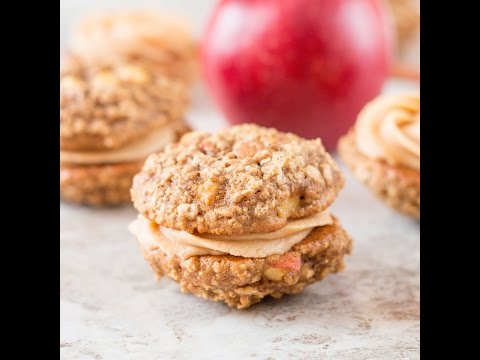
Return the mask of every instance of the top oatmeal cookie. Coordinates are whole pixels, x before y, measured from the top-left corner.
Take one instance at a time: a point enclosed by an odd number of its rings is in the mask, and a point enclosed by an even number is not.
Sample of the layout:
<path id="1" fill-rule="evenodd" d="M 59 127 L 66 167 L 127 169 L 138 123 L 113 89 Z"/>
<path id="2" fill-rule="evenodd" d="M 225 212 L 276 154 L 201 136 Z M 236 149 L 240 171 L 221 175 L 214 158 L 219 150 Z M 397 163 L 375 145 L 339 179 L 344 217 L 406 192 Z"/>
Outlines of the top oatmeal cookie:
<path id="1" fill-rule="evenodd" d="M 213 135 L 205 132 L 192 132 L 184 135 L 178 143 L 169 145 L 163 152 L 150 155 L 140 173 L 135 176 L 131 192 L 134 205 L 145 217 L 162 226 L 185 231 L 223 235 L 273 232 L 284 226 L 288 219 L 304 217 L 325 209 L 332 203 L 344 183 L 343 177 L 332 158 L 325 150 L 320 139 L 307 140 L 290 133 L 284 133 L 250 124 L 228 128 Z"/>
<path id="2" fill-rule="evenodd" d="M 188 92 L 184 85 L 154 72 L 134 62 L 114 65 L 105 65 L 99 66 L 87 65 L 71 54 L 64 61 L 60 70 L 60 150 L 80 151 L 107 150 L 119 148 L 139 139 L 154 130 L 178 120 L 182 120 L 188 101 Z"/>

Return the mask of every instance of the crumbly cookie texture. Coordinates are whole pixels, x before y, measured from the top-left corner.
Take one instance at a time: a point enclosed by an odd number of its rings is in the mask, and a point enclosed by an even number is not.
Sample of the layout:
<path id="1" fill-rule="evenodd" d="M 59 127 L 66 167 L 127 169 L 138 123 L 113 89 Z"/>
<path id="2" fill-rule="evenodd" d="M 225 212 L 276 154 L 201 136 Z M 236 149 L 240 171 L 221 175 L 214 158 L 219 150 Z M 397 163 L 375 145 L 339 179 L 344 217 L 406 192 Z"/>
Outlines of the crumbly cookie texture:
<path id="1" fill-rule="evenodd" d="M 338 272 L 344 268 L 344 256 L 351 253 L 352 243 L 351 239 L 335 218 L 334 224 L 316 228 L 304 240 L 282 255 L 274 255 L 264 258 L 247 258 L 231 256 L 195 256 L 184 261 L 175 255 L 169 256 L 156 247 L 142 249 L 145 258 L 159 277 L 165 275 L 180 283 L 182 292 L 190 293 L 203 298 L 215 301 L 224 301 L 228 306 L 243 309 L 261 301 L 265 297 L 281 298 L 284 294 L 295 294 L 301 292 L 305 286 L 321 280 L 330 273 Z"/>
<path id="2" fill-rule="evenodd" d="M 169 79 L 133 62 L 106 66 L 85 65 L 74 56 L 70 55 L 62 65 L 60 75 L 60 150 L 81 151 L 108 150 L 119 148 L 140 138 L 151 131 L 183 118 L 188 101 L 188 92 L 184 85 L 173 80 Z"/>
<path id="3" fill-rule="evenodd" d="M 184 231 L 225 235 L 236 234 L 272 232 L 284 226 L 288 219 L 307 216 L 327 208 L 333 201 L 345 182 L 336 165 L 319 140 L 306 140 L 292 134 L 248 124 L 229 128 L 212 135 L 204 132 L 192 132 L 187 134 L 177 143 L 166 147 L 165 151 L 149 156 L 141 172 L 134 179 L 132 190 L 132 199 L 137 210 L 150 220 L 162 226 Z"/>
<path id="4" fill-rule="evenodd" d="M 77 166 L 73 165 L 61 165 L 60 170 L 60 192 L 62 199 L 76 203 L 90 205 L 116 205 L 125 204 L 130 202 L 130 189 L 134 175 L 139 172 L 144 161 L 131 163 L 108 165 Z"/>
<path id="5" fill-rule="evenodd" d="M 391 207 L 414 218 L 420 219 L 420 172 L 405 167 L 393 166 L 382 160 L 372 159 L 365 156 L 358 151 L 355 141 L 355 134 L 353 130 L 339 140 L 338 151 L 342 159 L 349 167 L 360 181 L 368 186 L 374 193 Z"/>

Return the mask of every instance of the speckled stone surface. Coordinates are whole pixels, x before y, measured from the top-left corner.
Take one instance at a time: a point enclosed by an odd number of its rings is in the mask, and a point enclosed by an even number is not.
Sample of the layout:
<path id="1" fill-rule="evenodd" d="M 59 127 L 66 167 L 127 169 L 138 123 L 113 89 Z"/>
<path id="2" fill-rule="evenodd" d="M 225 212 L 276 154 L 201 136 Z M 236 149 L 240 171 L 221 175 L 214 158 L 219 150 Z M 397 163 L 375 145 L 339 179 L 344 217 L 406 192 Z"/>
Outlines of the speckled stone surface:
<path id="1" fill-rule="evenodd" d="M 181 293 L 177 284 L 166 278 L 156 282 L 153 273 L 143 259 L 136 241 L 128 232 L 127 225 L 137 214 L 131 206 L 114 209 L 95 209 L 61 204 L 61 322 L 60 351 L 62 359 L 333 359 L 419 359 L 419 271 L 420 249 L 419 223 L 389 209 L 352 178 L 343 165 L 347 180 L 346 186 L 331 209 L 354 239 L 353 255 L 347 258 L 347 270 L 309 287 L 299 295 L 267 300 L 246 311 L 231 310 L 224 304 L 211 302 Z M 213 130 L 223 125 L 222 120 L 204 109 L 205 100 L 199 94 L 189 121 L 197 128 Z M 400 89 L 396 86 L 387 89 Z"/>

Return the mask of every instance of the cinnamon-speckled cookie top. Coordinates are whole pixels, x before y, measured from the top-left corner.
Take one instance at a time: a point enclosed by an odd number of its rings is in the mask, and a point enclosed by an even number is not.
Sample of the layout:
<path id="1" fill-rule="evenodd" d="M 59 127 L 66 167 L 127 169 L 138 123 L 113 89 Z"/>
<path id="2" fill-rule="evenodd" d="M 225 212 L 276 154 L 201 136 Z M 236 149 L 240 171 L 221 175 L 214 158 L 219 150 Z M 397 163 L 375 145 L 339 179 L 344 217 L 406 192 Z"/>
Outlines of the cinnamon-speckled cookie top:
<path id="1" fill-rule="evenodd" d="M 95 150 L 105 150 L 119 148 L 145 135 L 150 131 L 161 127 L 182 118 L 188 101 L 188 94 L 186 88 L 182 84 L 154 73 L 136 63 L 129 63 L 97 67 L 84 64 L 74 57 L 69 57 L 62 67 L 60 73 L 60 146 L 62 150 L 84 151 Z"/>
<path id="2" fill-rule="evenodd" d="M 249 124 L 229 128 L 212 135 L 204 132 L 192 132 L 185 135 L 178 143 L 169 145 L 163 152 L 150 155 L 140 173 L 135 176 L 131 192 L 134 205 L 145 217 L 162 226 L 185 231 L 226 235 L 231 234 L 258 233 L 275 231 L 284 226 L 289 218 L 298 218 L 310 215 L 327 208 L 333 201 L 345 182 L 333 159 L 325 150 L 320 140 L 306 140 L 290 133 L 285 133 Z"/>

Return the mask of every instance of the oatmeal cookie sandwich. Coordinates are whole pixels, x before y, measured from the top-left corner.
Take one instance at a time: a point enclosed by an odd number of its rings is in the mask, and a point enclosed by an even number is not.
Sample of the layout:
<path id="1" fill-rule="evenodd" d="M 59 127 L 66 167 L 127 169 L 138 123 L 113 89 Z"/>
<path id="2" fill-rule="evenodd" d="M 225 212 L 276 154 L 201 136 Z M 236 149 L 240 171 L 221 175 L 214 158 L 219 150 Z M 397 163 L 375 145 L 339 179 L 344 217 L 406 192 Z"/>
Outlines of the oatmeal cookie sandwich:
<path id="1" fill-rule="evenodd" d="M 135 176 L 131 192 L 134 205 L 140 214 L 129 226 L 131 232 L 137 237 L 145 258 L 159 277 L 165 275 L 180 283 L 182 291 L 215 301 L 221 301 L 239 309 L 247 308 L 268 296 L 279 298 L 286 294 L 297 294 L 306 286 L 343 269 L 345 255 L 350 253 L 352 244 L 349 236 L 328 209 L 345 183 L 342 174 L 319 140 L 305 140 L 295 135 L 253 125 L 240 125 L 213 134 L 194 132 L 184 135 L 178 143 L 168 145 L 164 151 L 149 156 L 141 172 Z"/>
<path id="2" fill-rule="evenodd" d="M 129 202 L 132 178 L 141 168 L 146 157 L 150 154 L 160 150 L 168 143 L 175 141 L 188 130 L 183 117 L 187 101 L 187 94 L 183 85 L 159 75 L 135 63 L 127 63 L 108 66 L 99 66 L 87 65 L 73 57 L 68 57 L 62 65 L 60 73 L 60 190 L 62 198 L 73 202 L 95 205 L 114 205 Z"/>
<path id="3" fill-rule="evenodd" d="M 197 47 L 193 39 L 188 26 L 183 20 L 170 16 L 158 14 L 154 12 L 135 10 L 120 10 L 89 15 L 80 21 L 74 31 L 72 39 L 71 49 L 86 62 L 103 63 L 127 62 L 134 61 L 139 62 L 163 74 L 189 84 L 193 82 L 197 75 Z"/>
<path id="4" fill-rule="evenodd" d="M 359 180 L 365 184 L 380 198 L 393 208 L 415 218 L 420 218 L 420 97 L 418 93 L 414 94 L 384 95 L 380 96 L 365 106 L 361 112 L 353 129 L 339 141 L 338 150 L 341 157 Z"/>

